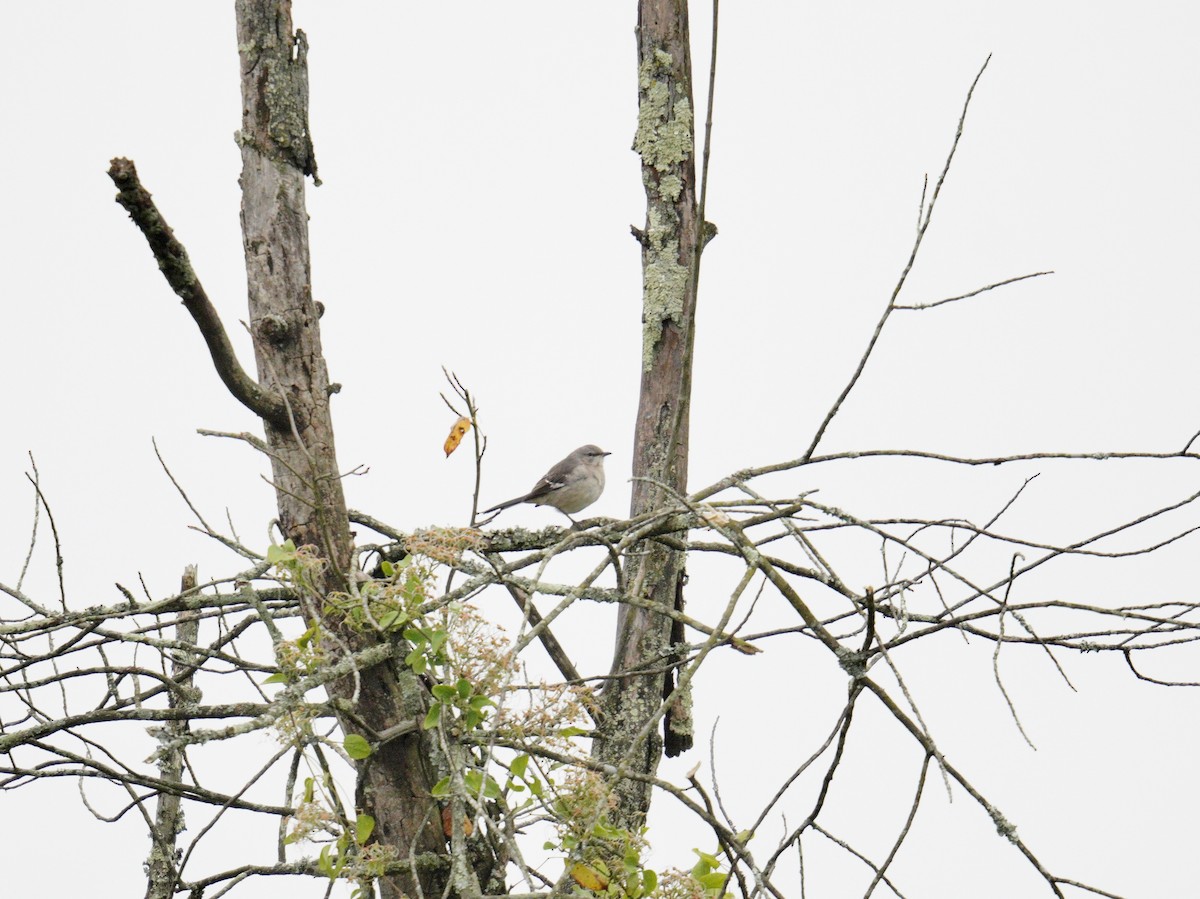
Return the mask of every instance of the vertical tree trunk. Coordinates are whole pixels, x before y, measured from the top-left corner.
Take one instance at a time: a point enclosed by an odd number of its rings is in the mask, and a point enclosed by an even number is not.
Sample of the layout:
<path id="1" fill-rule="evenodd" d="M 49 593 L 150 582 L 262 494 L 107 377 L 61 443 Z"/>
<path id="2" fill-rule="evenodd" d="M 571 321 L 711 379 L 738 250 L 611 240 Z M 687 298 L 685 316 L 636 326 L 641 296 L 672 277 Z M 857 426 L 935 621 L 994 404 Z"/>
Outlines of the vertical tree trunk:
<path id="1" fill-rule="evenodd" d="M 177 838 L 184 826 L 179 795 L 161 791 L 158 796 L 154 824 L 151 828 L 152 848 L 146 863 L 147 881 L 146 899 L 172 899 L 177 891 Z M 193 686 L 194 673 L 199 664 L 198 656 L 179 649 L 170 674 L 172 686 L 168 699 L 169 708 L 196 707 L 200 697 Z M 177 621 L 175 638 L 181 646 L 193 646 L 198 642 L 199 614 L 194 611 L 181 613 Z M 180 746 L 170 751 L 159 763 L 162 781 L 181 784 L 184 764 L 184 749 Z M 198 566 L 188 565 L 181 579 L 181 596 L 195 589 L 198 581 Z M 162 729 L 171 738 L 183 737 L 191 729 L 188 719 L 167 722 Z"/>
<path id="2" fill-rule="evenodd" d="M 643 346 L 641 391 L 635 437 L 631 515 L 639 515 L 662 505 L 668 498 L 652 481 L 686 492 L 689 416 L 696 294 L 694 277 L 698 240 L 690 50 L 686 0 L 639 0 L 638 47 L 639 71 L 639 115 L 634 147 L 641 157 L 647 212 L 645 230 L 641 234 L 643 273 Z M 622 606 L 619 614 L 613 671 L 629 674 L 606 688 L 604 717 L 595 751 L 601 761 L 651 775 L 656 770 L 663 744 L 655 731 L 638 738 L 660 705 L 671 680 L 661 671 L 670 658 L 671 618 L 640 608 Z M 645 554 L 632 559 L 624 576 L 630 593 L 671 607 L 682 594 L 684 554 L 652 543 Z M 618 818 L 624 827 L 639 825 L 650 805 L 649 787 L 627 779 L 618 788 Z M 691 745 L 688 734 L 672 734 L 668 722 L 668 740 L 677 739 L 675 751 Z"/>
<path id="3" fill-rule="evenodd" d="M 307 42 L 302 31 L 292 31 L 290 0 L 236 0 L 243 108 L 240 142 L 242 157 L 242 219 L 251 325 L 260 383 L 287 401 L 287 421 L 264 420 L 282 530 L 298 546 L 311 545 L 326 562 L 324 591 L 345 590 L 351 566 L 352 546 L 336 455 L 329 403 L 330 386 L 321 347 L 318 309 L 312 298 L 304 179 L 317 171 L 308 124 Z M 445 840 L 429 788 L 437 779 L 430 760 L 432 749 L 417 732 L 391 740 L 361 765 L 357 802 L 376 820 L 375 839 L 396 849 L 401 859 L 415 859 L 417 869 L 380 882 L 384 897 L 409 895 L 442 896 L 446 880 Z M 362 672 L 355 715 L 375 733 L 422 715 L 426 700 L 420 683 L 400 662 L 387 662 Z M 326 627 L 338 630 L 341 643 L 355 650 L 375 638 L 347 629 L 338 620 L 325 620 Z M 349 677 L 330 690 L 338 700 L 351 700 L 354 684 Z M 343 718 L 346 732 L 362 732 L 362 728 Z M 305 610 L 310 617 L 321 617 L 323 608 Z"/>
<path id="4" fill-rule="evenodd" d="M 282 396 L 288 405 L 288 422 L 265 421 L 282 529 L 298 546 L 314 545 L 327 560 L 335 580 L 345 577 L 350 561 L 350 536 L 335 451 L 329 404 L 329 381 L 322 352 L 317 308 L 312 298 L 304 179 L 316 170 L 307 118 L 306 41 L 302 32 L 292 33 L 289 2 L 278 0 L 239 0 L 237 8 L 243 106 L 242 127 L 239 136 L 242 158 L 242 227 L 247 273 L 250 320 L 260 385 Z"/>

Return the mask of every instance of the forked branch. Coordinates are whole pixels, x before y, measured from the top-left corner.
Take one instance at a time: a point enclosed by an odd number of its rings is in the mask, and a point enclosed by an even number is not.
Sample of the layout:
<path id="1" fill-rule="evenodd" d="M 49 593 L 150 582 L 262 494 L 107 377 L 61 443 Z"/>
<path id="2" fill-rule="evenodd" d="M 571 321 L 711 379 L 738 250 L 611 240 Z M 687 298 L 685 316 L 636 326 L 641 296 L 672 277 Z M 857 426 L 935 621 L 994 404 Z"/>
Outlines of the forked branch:
<path id="1" fill-rule="evenodd" d="M 288 426 L 287 410 L 282 398 L 266 390 L 247 374 L 238 361 L 218 313 L 207 296 L 191 264 L 187 253 L 157 208 L 151 195 L 141 184 L 133 162 L 125 158 L 114 158 L 107 173 L 119 190 L 116 200 L 129 214 L 146 239 L 162 273 L 195 321 L 208 347 L 218 374 L 233 396 L 255 414 L 283 428 Z"/>

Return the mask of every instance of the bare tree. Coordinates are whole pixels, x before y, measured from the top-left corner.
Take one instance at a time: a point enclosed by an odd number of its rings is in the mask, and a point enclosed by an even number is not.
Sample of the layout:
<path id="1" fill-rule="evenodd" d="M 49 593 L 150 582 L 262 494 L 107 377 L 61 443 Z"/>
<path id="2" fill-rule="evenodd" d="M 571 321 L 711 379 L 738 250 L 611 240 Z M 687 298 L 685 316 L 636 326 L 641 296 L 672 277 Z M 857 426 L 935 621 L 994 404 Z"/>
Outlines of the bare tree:
<path id="1" fill-rule="evenodd" d="M 1036 454 L 974 458 L 882 447 L 820 454 L 823 437 L 857 384 L 893 315 L 959 301 L 1047 273 L 1025 274 L 931 303 L 900 301 L 959 146 L 977 78 L 969 89 L 944 168 L 922 200 L 913 248 L 852 375 L 798 457 L 736 472 L 697 491 L 687 487 L 689 405 L 700 252 L 716 230 L 704 223 L 704 177 L 697 179 L 687 6 L 662 0 L 639 2 L 639 150 L 648 209 L 642 230 L 644 348 L 630 517 L 538 531 L 436 528 L 407 532 L 345 504 L 336 454 L 318 306 L 312 299 L 304 190 L 317 171 L 307 112 L 306 37 L 293 29 L 288 0 L 237 0 L 242 93 L 242 224 L 257 378 L 245 373 L 191 263 L 127 159 L 114 160 L 109 173 L 171 287 L 192 315 L 229 392 L 262 420 L 265 437 L 227 433 L 269 457 L 277 503 L 276 542 L 263 554 L 196 515 L 199 528 L 244 558 L 243 570 L 202 582 L 191 569 L 177 594 L 101 605 L 68 599 L 38 600 L 18 580 L 0 586 L 11 610 L 0 613 L 0 791 L 62 776 L 116 789 L 150 834 L 146 896 L 225 895 L 255 877 L 297 876 L 388 897 L 713 896 L 785 896 L 804 883 L 804 846 L 827 839 L 867 871 L 865 893 L 903 889 L 889 874 L 918 814 L 930 777 L 971 798 L 1056 897 L 1068 887 L 1113 896 L 1048 868 L 1000 810 L 936 742 L 895 656 L 919 639 L 955 634 L 991 645 L 997 686 L 1006 697 L 1000 652 L 1026 645 L 1058 664 L 1062 652 L 1115 652 L 1142 679 L 1141 657 L 1196 641 L 1200 605 L 1150 600 L 1114 605 L 1014 595 L 1032 571 L 1067 558 L 1111 559 L 1152 552 L 1198 529 L 1189 525 L 1145 541 L 1146 527 L 1196 502 L 1192 491 L 1117 526 L 1052 544 L 1007 533 L 1001 521 L 1022 498 L 1021 486 L 982 523 L 962 518 L 870 518 L 778 486 L 775 475 L 874 460 L 919 459 L 953 467 L 1198 459 L 1191 446 L 1164 453 Z M 776 772 L 777 794 L 749 820 L 724 809 L 715 772 L 676 783 L 657 776 L 659 757 L 690 748 L 689 689 L 701 668 L 719 653 L 752 654 L 777 641 L 827 661 L 845 692 L 838 715 L 790 771 Z M 887 853 L 874 856 L 822 818 L 863 699 L 876 703 L 918 749 L 911 803 Z M 687 871 L 657 873 L 646 867 L 645 815 L 656 796 L 705 826 L 717 846 Z M 585 601 L 618 608 L 616 649 L 609 674 L 582 671 L 553 633 L 557 618 Z M 273 859 L 235 858 L 221 871 L 200 866 L 195 849 L 213 829 L 250 827 L 275 834 Z M 734 586 L 714 620 L 698 620 L 683 609 L 684 564 L 722 572 Z M 474 395 L 449 374 L 458 421 L 447 451 L 472 432 L 477 475 L 487 450 Z M 522 611 L 519 632 L 504 638 L 470 601 L 502 587 Z M 558 583 L 547 572 L 558 556 L 596 547 L 601 561 L 580 581 Z M 815 789 L 809 812 L 772 837 L 785 797 L 801 782 Z M 789 609 L 790 626 L 754 633 L 750 613 L 763 595 Z M 34 543 L 44 514 L 59 548 L 50 507 L 34 467 Z M 528 657 L 536 642 L 562 677 L 546 684 Z M 216 747 L 238 747 L 239 771 L 223 768 Z M 836 562 L 830 548 L 851 541 L 854 563 Z M 379 534 L 378 543 L 355 543 L 351 523 Z M 533 860 L 539 846 L 551 849 L 552 866 Z M 273 747 L 251 738 L 268 730 L 278 737 Z M 867 575 L 882 556 L 885 576 Z"/>

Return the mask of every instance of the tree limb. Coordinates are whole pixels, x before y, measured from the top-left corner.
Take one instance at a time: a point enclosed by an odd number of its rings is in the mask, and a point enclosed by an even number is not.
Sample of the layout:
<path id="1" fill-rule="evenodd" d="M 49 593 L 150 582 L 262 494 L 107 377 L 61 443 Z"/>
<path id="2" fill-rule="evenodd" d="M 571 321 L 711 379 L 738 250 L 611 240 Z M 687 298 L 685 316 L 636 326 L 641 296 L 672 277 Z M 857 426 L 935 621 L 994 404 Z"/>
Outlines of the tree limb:
<path id="1" fill-rule="evenodd" d="M 258 416 L 285 427 L 287 423 L 286 407 L 281 397 L 262 388 L 240 365 L 216 310 L 207 296 L 192 266 L 185 249 L 175 236 L 156 206 L 151 195 L 141 184 L 133 162 L 125 158 L 113 158 L 108 173 L 119 191 L 116 200 L 128 213 L 146 239 L 162 273 L 196 323 L 208 347 L 218 375 L 234 397 Z"/>

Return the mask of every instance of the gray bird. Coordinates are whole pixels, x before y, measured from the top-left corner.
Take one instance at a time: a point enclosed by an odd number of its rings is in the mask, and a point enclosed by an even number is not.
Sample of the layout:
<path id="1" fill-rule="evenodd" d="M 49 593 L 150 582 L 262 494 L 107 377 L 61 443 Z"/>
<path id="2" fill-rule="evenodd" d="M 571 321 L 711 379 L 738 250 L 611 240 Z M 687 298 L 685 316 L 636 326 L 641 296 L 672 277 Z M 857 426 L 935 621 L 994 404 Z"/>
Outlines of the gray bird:
<path id="1" fill-rule="evenodd" d="M 528 493 L 484 510 L 484 514 L 500 511 L 514 505 L 527 502 L 540 506 L 546 505 L 554 507 L 569 517 L 595 502 L 603 491 L 605 484 L 603 465 L 604 457 L 611 454 L 590 443 L 577 449 L 551 468 L 534 486 Z"/>

